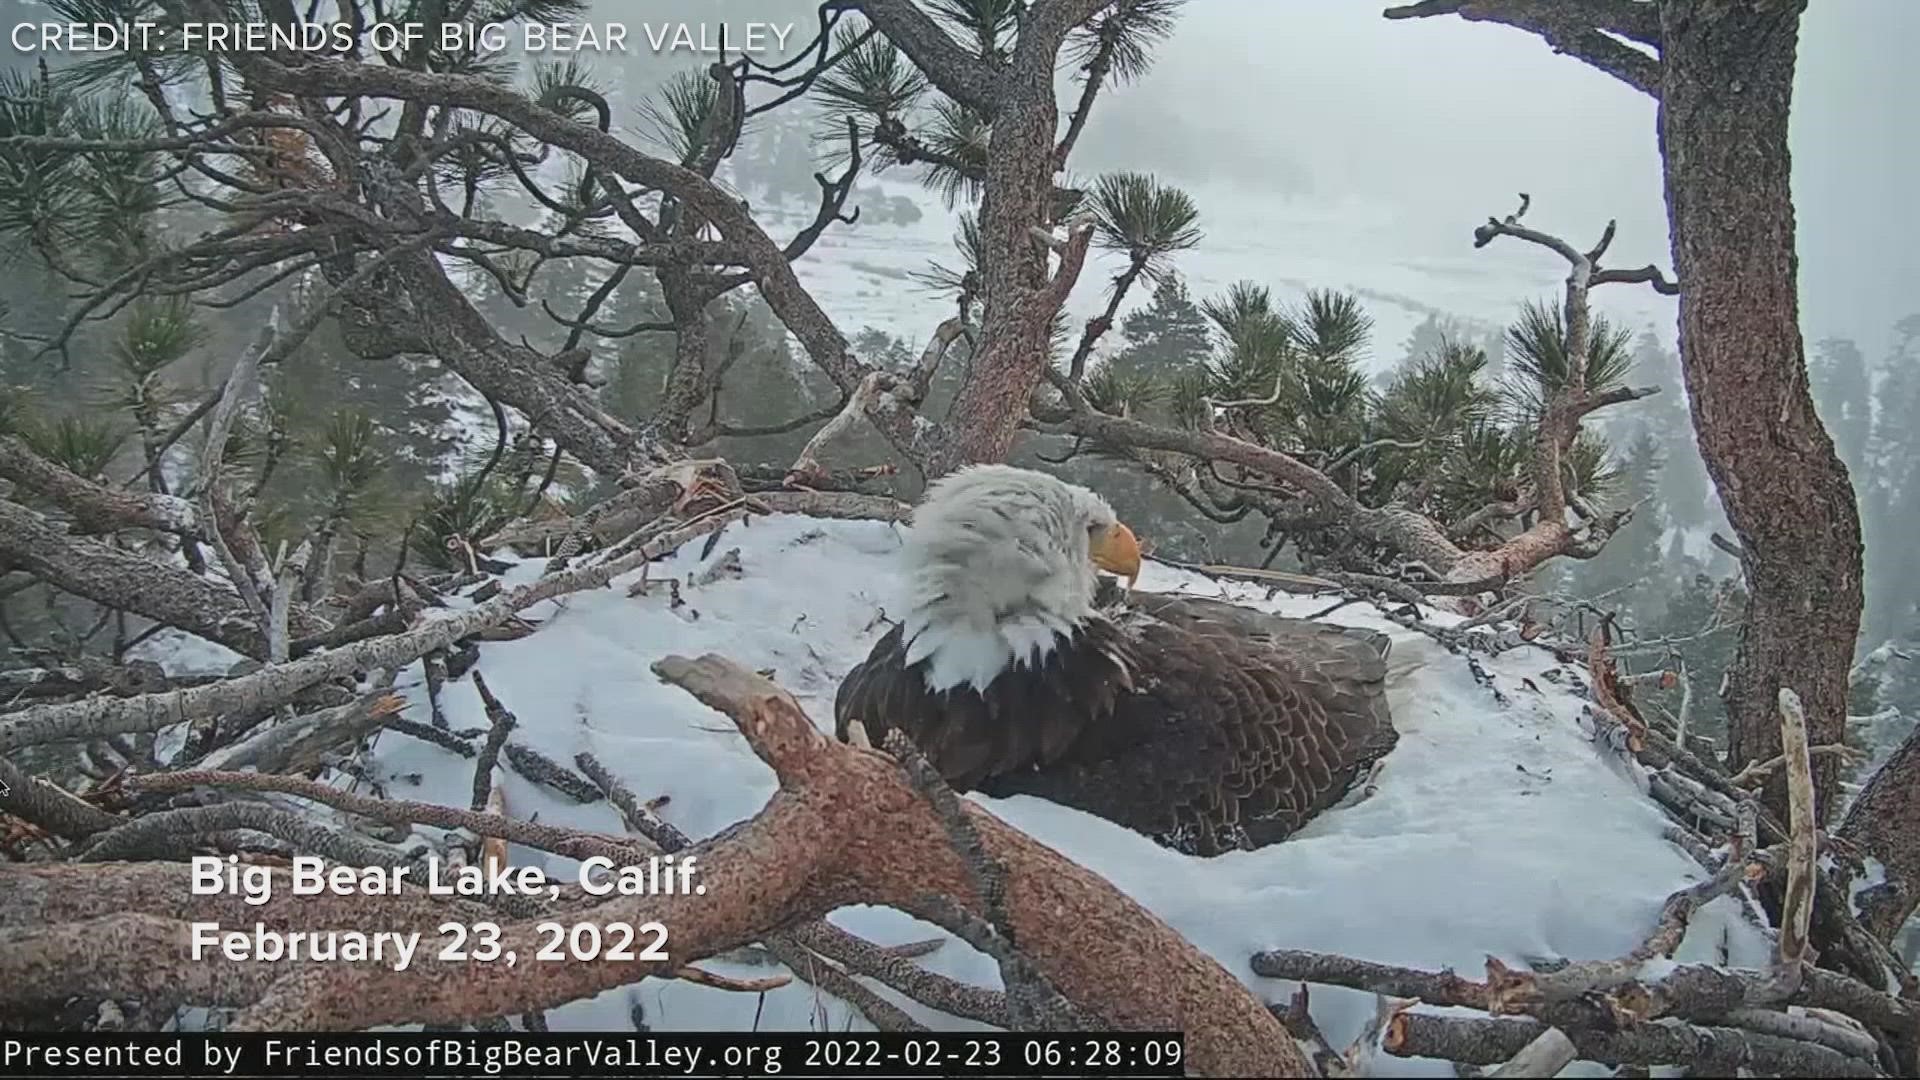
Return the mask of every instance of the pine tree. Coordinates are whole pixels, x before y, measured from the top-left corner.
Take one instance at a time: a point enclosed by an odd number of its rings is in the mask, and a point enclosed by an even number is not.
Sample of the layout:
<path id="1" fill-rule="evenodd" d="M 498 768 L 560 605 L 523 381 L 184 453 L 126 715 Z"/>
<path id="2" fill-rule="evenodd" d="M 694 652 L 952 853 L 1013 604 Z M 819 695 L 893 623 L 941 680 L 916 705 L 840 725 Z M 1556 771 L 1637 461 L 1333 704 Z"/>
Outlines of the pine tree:
<path id="1" fill-rule="evenodd" d="M 1860 490 L 1868 439 L 1872 429 L 1872 386 L 1864 356 L 1852 340 L 1843 338 L 1828 338 L 1818 343 L 1809 366 L 1809 376 L 1816 406 L 1835 441 L 1837 450 L 1853 475 L 1856 491 Z"/>
<path id="2" fill-rule="evenodd" d="M 1211 349 L 1207 320 L 1191 297 L 1185 284 L 1178 276 L 1169 274 L 1155 288 L 1151 303 L 1128 314 L 1123 321 L 1122 328 L 1127 344 L 1114 361 L 1116 368 L 1130 374 L 1184 371 L 1203 361 Z"/>
<path id="3" fill-rule="evenodd" d="M 1662 563 L 1662 538 L 1667 529 L 1666 516 L 1658 498 L 1662 457 L 1661 441 L 1644 425 L 1622 446 L 1616 471 L 1618 477 L 1612 503 L 1636 506 L 1633 518 L 1619 529 L 1595 559 L 1573 564 L 1569 572 L 1571 588 L 1586 596 L 1608 595 L 1605 605 L 1629 616 L 1634 626 L 1650 623 L 1661 617 L 1672 581 Z"/>
<path id="4" fill-rule="evenodd" d="M 1649 329 L 1637 341 L 1634 354 L 1635 383 L 1657 386 L 1661 392 L 1638 404 L 1637 415 L 1659 442 L 1663 463 L 1659 493 L 1671 521 L 1677 528 L 1696 529 L 1719 520 L 1720 514 L 1714 502 L 1713 489 L 1696 443 L 1678 358 Z"/>
<path id="5" fill-rule="evenodd" d="M 1670 670 L 1684 664 L 1692 690 L 1689 730 L 1724 744 L 1727 728 L 1726 710 L 1718 692 L 1739 643 L 1738 615 L 1745 605 L 1745 592 L 1736 578 L 1717 579 L 1703 572 L 1676 583 L 1659 619 L 1639 625 L 1642 637 L 1677 639 L 1671 656 L 1642 656 L 1640 663 L 1647 668 L 1662 664 Z M 1677 716 L 1682 704 L 1683 686 L 1661 687 L 1656 684 L 1647 691 L 1658 704 Z"/>
<path id="6" fill-rule="evenodd" d="M 1879 403 L 1868 441 L 1864 511 L 1868 607 L 1862 641 L 1870 647 L 1886 639 L 1920 637 L 1920 545 L 1913 540 L 1920 527 L 1920 437 L 1914 433 L 1911 419 L 1920 408 L 1920 368 L 1912 354 L 1916 335 L 1897 334 L 1897 344 L 1883 370 L 1875 397 Z M 1908 320 L 1920 331 L 1920 318 Z"/>

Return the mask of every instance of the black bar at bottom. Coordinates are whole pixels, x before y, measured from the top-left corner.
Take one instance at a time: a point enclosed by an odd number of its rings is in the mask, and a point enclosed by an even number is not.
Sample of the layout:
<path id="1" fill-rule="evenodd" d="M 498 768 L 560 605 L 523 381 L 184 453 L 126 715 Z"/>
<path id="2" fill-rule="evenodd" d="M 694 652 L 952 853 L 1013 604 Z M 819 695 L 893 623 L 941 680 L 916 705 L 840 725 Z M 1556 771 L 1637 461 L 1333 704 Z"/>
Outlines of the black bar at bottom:
<path id="1" fill-rule="evenodd" d="M 711 1032 L 501 1033 L 119 1034 L 97 1033 L 0 1033 L 0 1077 L 313 1078 L 396 1075 L 507 1078 L 557 1077 L 1080 1076 L 1159 1077 L 1183 1075 L 1184 1041 L 1180 1033 L 853 1033 Z"/>

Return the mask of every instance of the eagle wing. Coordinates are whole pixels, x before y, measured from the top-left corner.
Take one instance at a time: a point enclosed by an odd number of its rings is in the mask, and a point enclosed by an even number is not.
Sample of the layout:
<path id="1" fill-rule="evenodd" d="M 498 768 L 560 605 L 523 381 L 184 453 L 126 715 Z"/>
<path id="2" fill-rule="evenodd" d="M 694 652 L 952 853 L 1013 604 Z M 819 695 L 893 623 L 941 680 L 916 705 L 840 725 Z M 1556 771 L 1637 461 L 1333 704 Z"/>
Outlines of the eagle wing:
<path id="1" fill-rule="evenodd" d="M 929 691 L 920 665 L 908 665 L 903 627 L 896 625 L 875 644 L 868 658 L 844 678 L 835 698 L 836 736 L 846 742 L 852 721 L 860 721 L 873 745 L 880 746 L 888 729 L 900 728 L 958 792 L 972 789 L 991 776 L 1051 766 L 1079 742 L 1089 725 L 1111 715 L 1118 698 L 1132 690 L 1132 661 L 1126 643 L 1110 623 L 1096 622 L 1083 629 L 1067 647 L 1056 649 L 1036 668 L 996 680 L 984 695 L 965 688 L 939 692 Z"/>
<path id="2" fill-rule="evenodd" d="M 1030 794 L 1096 814 L 1184 851 L 1205 855 L 1277 842 L 1338 800 L 1362 770 L 1397 742 L 1384 698 L 1386 636 L 1285 617 L 1197 597 L 1134 593 L 1107 618 L 1095 620 L 1037 668 L 1009 671 L 987 689 L 929 693 L 921 670 L 907 666 L 901 630 L 895 627 L 845 679 L 835 700 L 836 728 L 844 741 L 851 721 L 859 719 L 877 745 L 891 726 L 903 730 L 958 791 L 974 788 L 995 796 Z"/>

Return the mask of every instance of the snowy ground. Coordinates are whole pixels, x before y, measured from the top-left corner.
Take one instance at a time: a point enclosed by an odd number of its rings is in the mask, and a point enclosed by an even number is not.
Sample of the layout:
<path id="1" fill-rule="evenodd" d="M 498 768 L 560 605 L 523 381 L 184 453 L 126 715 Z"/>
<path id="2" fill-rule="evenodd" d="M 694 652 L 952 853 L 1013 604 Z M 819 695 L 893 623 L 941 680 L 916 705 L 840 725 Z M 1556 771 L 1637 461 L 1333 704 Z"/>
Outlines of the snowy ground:
<path id="1" fill-rule="evenodd" d="M 994 813 L 1098 872 L 1184 933 L 1269 1000 L 1285 1000 L 1293 985 L 1255 977 L 1247 965 L 1253 951 L 1281 947 L 1334 951 L 1381 962 L 1478 971 L 1489 953 L 1515 965 L 1539 957 L 1604 958 L 1627 952 L 1652 925 L 1663 897 L 1700 875 L 1696 865 L 1661 838 L 1662 814 L 1598 754 L 1580 725 L 1581 699 L 1557 687 L 1550 654 L 1523 648 L 1484 663 L 1507 704 L 1474 679 L 1464 659 L 1353 604 L 1335 618 L 1393 634 L 1393 716 L 1402 736 L 1371 799 L 1328 813 L 1283 845 L 1204 861 L 1172 853 L 1105 821 L 1031 798 L 977 800 Z M 685 590 L 686 606 L 670 611 L 663 589 L 629 599 L 625 580 L 530 610 L 545 626 L 520 641 L 484 645 L 479 668 L 520 722 L 514 737 L 562 762 L 591 750 L 640 797 L 671 796 L 660 813 L 695 838 L 754 814 L 774 790 L 774 779 L 724 718 L 653 677 L 648 665 L 667 653 L 720 652 L 752 668 L 770 668 L 827 731 L 837 681 L 884 629 L 876 617 L 894 603 L 896 526 L 777 515 L 728 530 L 714 556 L 739 546 L 745 575 Z M 855 1013 L 799 982 L 759 998 L 653 978 L 550 1013 L 555 1028 L 626 1029 L 634 1000 L 657 1029 L 791 1029 L 865 1027 Z M 471 795 L 471 761 L 390 732 L 380 738 L 371 763 L 395 796 L 465 806 Z M 1767 944 L 1724 897 L 1697 915 L 1680 959 L 1760 964 Z M 500 781 L 510 813 L 547 823 L 618 832 L 621 823 L 606 804 L 574 805 L 503 769 Z M 1140 587 L 1190 590 L 1301 616 L 1327 603 L 1263 593 L 1150 564 Z M 891 909 L 853 908 L 834 913 L 836 923 L 887 944 L 945 935 Z M 1368 996 L 1319 987 L 1311 1000 L 1329 1039 L 1343 1046 L 1372 1014 Z M 997 986 L 995 965 L 954 940 L 923 962 L 953 977 Z M 470 678 L 447 687 L 443 701 L 454 729 L 486 725 Z M 573 862 L 515 846 L 510 858 L 571 881 Z M 652 569 L 652 581 L 699 571 L 697 542 Z M 427 712 L 417 666 L 401 678 L 416 718 Z M 1391 1073 L 1450 1075 L 1442 1063 L 1389 1061 Z M 732 975 L 766 974 L 739 965 L 715 964 Z M 906 1006 L 940 1028 L 958 1023 Z M 515 568 L 516 580 L 537 575 L 538 562 Z"/>

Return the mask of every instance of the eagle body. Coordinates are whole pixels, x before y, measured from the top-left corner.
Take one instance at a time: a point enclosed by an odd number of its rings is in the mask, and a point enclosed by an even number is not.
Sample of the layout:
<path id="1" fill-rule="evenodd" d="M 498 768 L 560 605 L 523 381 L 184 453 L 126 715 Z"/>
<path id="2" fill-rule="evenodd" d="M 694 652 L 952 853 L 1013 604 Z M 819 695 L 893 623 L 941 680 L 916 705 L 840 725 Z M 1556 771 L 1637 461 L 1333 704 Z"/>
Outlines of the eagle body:
<path id="1" fill-rule="evenodd" d="M 843 740 L 856 720 L 876 743 L 892 727 L 905 733 L 957 790 L 1032 795 L 1104 817 L 1181 851 L 1206 856 L 1279 842 L 1340 799 L 1359 775 L 1397 742 L 1385 698 L 1385 635 L 1277 616 L 1205 598 L 1125 591 L 1100 582 L 1095 570 L 1116 534 L 1132 539 L 1097 495 L 1049 476 L 1003 466 L 977 466 L 936 483 L 916 515 L 906 550 L 910 611 L 844 680 L 835 699 L 836 727 Z M 1129 564 L 1120 572 L 1138 573 L 1136 546 Z"/>

